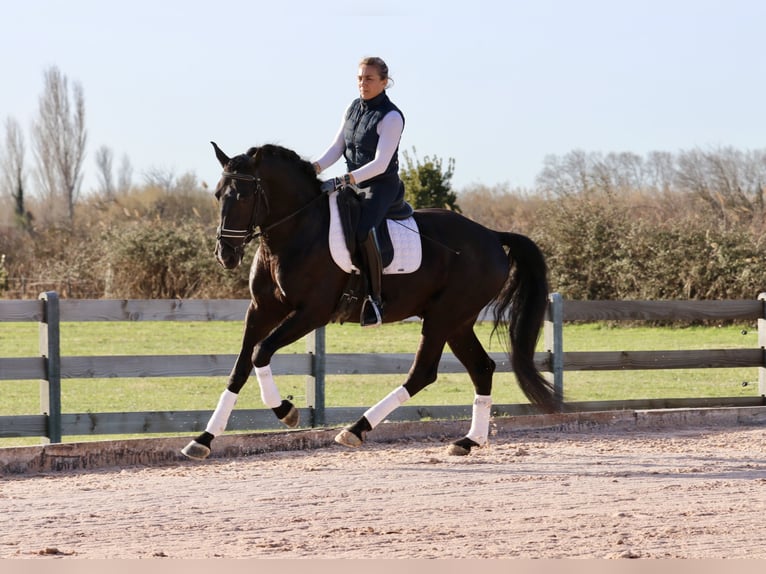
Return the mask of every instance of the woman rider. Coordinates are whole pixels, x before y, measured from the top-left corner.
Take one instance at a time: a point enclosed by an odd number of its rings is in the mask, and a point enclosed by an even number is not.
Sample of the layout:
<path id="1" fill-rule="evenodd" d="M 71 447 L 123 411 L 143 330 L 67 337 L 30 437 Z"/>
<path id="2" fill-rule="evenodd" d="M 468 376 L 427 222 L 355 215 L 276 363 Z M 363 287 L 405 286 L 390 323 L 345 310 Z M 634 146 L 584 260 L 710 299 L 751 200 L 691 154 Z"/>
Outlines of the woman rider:
<path id="1" fill-rule="evenodd" d="M 382 265 L 375 229 L 384 218 L 390 204 L 404 200 L 404 186 L 399 177 L 398 148 L 404 125 L 403 113 L 391 102 L 386 93 L 390 80 L 386 63 L 379 57 L 368 57 L 360 60 L 357 79 L 360 96 L 351 103 L 344 113 L 341 125 L 332 144 L 314 163 L 315 170 L 320 173 L 332 165 L 342 156 L 346 159 L 347 171 L 345 175 L 325 181 L 322 187 L 324 191 L 333 191 L 351 183 L 362 189 L 361 200 L 361 214 L 356 233 L 356 241 L 368 283 L 370 294 L 364 302 L 361 315 L 361 326 L 379 326 L 382 321 L 381 281 Z"/>

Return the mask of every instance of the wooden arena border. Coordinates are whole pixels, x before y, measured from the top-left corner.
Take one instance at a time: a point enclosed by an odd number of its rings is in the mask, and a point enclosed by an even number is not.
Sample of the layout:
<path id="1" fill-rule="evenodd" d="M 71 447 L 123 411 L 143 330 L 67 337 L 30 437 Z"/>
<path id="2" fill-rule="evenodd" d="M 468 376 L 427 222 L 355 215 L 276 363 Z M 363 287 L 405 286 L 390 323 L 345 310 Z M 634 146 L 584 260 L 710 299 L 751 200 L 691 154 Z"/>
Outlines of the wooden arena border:
<path id="1" fill-rule="evenodd" d="M 602 431 L 607 432 L 633 431 L 640 432 L 687 429 L 749 428 L 766 426 L 766 406 L 746 407 L 634 410 L 525 415 L 492 419 L 489 449 L 494 440 L 518 436 L 525 431 L 539 430 L 565 433 Z M 167 437 L 51 444 L 0 449 L 0 476 L 56 472 L 83 471 L 132 466 L 159 466 L 183 464 L 199 464 L 184 457 L 179 451 L 188 443 L 188 437 Z M 251 456 L 272 452 L 284 452 L 336 447 L 341 448 L 333 441 L 338 429 L 323 428 L 272 432 L 225 434 L 216 439 L 216 447 L 211 454 L 212 459 L 228 459 Z M 394 443 L 401 440 L 441 439 L 447 444 L 466 430 L 467 421 L 396 422 L 379 425 L 366 439 L 371 443 Z"/>
<path id="2" fill-rule="evenodd" d="M 551 294 L 544 329 L 545 351 L 536 354 L 535 360 L 540 370 L 546 373 L 560 392 L 564 390 L 564 371 L 585 371 L 759 367 L 759 393 L 752 397 L 663 399 L 566 403 L 565 413 L 619 410 L 766 406 L 766 334 L 765 293 L 754 300 L 696 301 L 566 301 L 558 294 Z M 212 411 L 61 413 L 61 380 L 66 378 L 161 377 L 228 376 L 236 355 L 60 356 L 60 323 L 71 321 L 242 321 L 249 300 L 60 300 L 56 292 L 45 292 L 36 300 L 0 300 L 0 322 L 36 321 L 40 327 L 40 353 L 38 357 L 0 358 L 0 381 L 40 380 L 41 414 L 0 416 L 0 437 L 43 437 L 43 442 L 60 443 L 65 435 L 103 435 L 157 433 L 195 433 L 203 431 Z M 758 320 L 758 348 L 703 350 L 563 352 L 563 323 L 571 321 L 603 321 L 634 321 Z M 324 328 L 308 336 L 306 354 L 275 355 L 271 366 L 275 375 L 306 375 L 307 405 L 301 408 L 301 417 L 312 428 L 340 425 L 360 417 L 363 407 L 326 407 L 323 393 L 326 374 L 407 374 L 413 354 L 326 354 Z M 390 421 L 420 421 L 470 418 L 470 406 L 404 406 L 390 415 Z M 260 431 L 281 428 L 269 409 L 235 409 L 227 428 L 233 431 Z M 529 404 L 493 405 L 494 417 L 531 415 L 536 412 Z M 440 373 L 464 373 L 464 369 L 452 354 L 443 354 Z M 499 371 L 511 371 L 506 354 L 493 353 Z"/>

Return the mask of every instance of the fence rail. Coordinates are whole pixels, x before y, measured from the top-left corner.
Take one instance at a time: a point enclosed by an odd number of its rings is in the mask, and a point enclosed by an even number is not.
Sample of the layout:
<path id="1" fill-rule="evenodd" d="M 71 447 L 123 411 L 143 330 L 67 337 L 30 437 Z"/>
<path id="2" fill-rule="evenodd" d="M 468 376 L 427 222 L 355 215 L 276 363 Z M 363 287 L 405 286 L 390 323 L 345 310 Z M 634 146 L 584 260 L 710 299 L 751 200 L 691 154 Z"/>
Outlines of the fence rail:
<path id="1" fill-rule="evenodd" d="M 565 301 L 557 293 L 550 296 L 544 331 L 545 351 L 536 353 L 535 363 L 563 394 L 565 371 L 583 371 L 759 367 L 759 397 L 664 399 L 567 403 L 564 410 L 577 411 L 634 408 L 659 408 L 697 406 L 738 406 L 766 404 L 766 333 L 765 294 L 760 294 L 757 300 L 725 301 Z M 85 356 L 62 357 L 60 353 L 60 322 L 90 321 L 243 321 L 249 300 L 60 300 L 56 292 L 45 292 L 36 300 L 0 300 L 0 322 L 38 322 L 40 326 L 40 353 L 39 357 L 0 358 L 0 380 L 40 380 L 41 414 L 0 416 L 0 437 L 40 437 L 49 442 L 61 442 L 62 436 L 155 433 L 191 433 L 203 431 L 212 411 L 187 411 L 108 413 L 61 413 L 61 379 L 132 377 L 204 377 L 228 375 L 236 355 Z M 669 351 L 563 351 L 563 323 L 573 321 L 633 321 L 758 320 L 758 348 Z M 274 375 L 305 375 L 307 379 L 307 404 L 300 409 L 302 418 L 312 426 L 341 424 L 358 418 L 365 409 L 354 407 L 324 407 L 324 378 L 329 374 L 407 374 L 414 354 L 326 354 L 324 328 L 308 336 L 306 354 L 275 355 L 271 364 Z M 470 405 L 462 406 L 402 406 L 391 415 L 391 420 L 470 417 Z M 232 430 L 256 430 L 280 428 L 269 409 L 240 409 L 233 412 L 228 428 Z M 528 404 L 493 405 L 495 416 L 525 414 L 536 411 Z M 453 354 L 444 354 L 439 367 L 442 373 L 465 372 Z M 502 353 L 492 353 L 499 371 L 511 371 L 507 355 Z"/>

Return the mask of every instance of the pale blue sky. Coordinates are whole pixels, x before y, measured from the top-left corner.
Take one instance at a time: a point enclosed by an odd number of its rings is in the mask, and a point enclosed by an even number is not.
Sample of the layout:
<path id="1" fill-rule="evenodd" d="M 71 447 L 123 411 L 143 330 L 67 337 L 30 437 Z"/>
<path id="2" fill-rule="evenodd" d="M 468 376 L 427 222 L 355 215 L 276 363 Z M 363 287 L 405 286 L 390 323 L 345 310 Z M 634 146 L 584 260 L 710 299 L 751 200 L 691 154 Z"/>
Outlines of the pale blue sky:
<path id="1" fill-rule="evenodd" d="M 84 88 L 89 142 L 84 191 L 95 185 L 93 158 L 98 147 L 108 145 L 117 159 L 128 154 L 138 183 L 144 171 L 155 168 L 181 174 L 189 172 L 212 184 L 220 171 L 208 142 L 213 139 L 232 156 L 251 146 L 274 141 L 310 158 L 318 156 L 333 138 L 345 106 L 357 95 L 355 81 L 358 59 L 375 54 L 387 60 L 395 85 L 388 94 L 407 116 L 401 149 L 457 161 L 452 186 L 457 190 L 474 183 L 531 187 L 547 153 L 561 155 L 578 148 L 590 152 L 645 152 L 729 146 L 744 150 L 766 148 L 766 0 L 472 0 L 381 0 L 371 3 L 354 0 L 259 0 L 219 2 L 194 0 L 131 0 L 127 3 L 98 0 L 0 0 L 0 121 L 13 116 L 25 130 L 30 168 L 32 158 L 29 124 L 36 115 L 45 69 L 54 65 Z M 343 170 L 340 163 L 326 173 L 335 175 Z"/>

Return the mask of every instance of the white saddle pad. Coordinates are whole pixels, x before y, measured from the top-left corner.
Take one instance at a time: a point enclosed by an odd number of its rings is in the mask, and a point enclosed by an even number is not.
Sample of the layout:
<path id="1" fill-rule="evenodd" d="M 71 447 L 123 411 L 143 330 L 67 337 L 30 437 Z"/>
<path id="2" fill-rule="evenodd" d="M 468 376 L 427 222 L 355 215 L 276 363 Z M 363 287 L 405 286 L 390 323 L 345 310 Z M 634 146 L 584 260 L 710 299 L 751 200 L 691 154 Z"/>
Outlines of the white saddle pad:
<path id="1" fill-rule="evenodd" d="M 394 255 L 391 264 L 383 269 L 383 274 L 401 274 L 412 273 L 418 269 L 422 260 L 422 247 L 417 225 L 413 217 L 402 220 L 387 220 L 387 226 L 393 243 Z M 337 198 L 338 192 L 332 192 L 329 197 L 331 220 L 330 218 L 329 239 L 330 250 L 334 262 L 346 273 L 358 273 L 358 269 L 353 264 L 344 237 L 337 204 Z"/>

